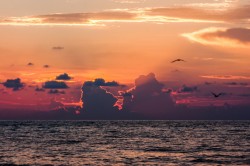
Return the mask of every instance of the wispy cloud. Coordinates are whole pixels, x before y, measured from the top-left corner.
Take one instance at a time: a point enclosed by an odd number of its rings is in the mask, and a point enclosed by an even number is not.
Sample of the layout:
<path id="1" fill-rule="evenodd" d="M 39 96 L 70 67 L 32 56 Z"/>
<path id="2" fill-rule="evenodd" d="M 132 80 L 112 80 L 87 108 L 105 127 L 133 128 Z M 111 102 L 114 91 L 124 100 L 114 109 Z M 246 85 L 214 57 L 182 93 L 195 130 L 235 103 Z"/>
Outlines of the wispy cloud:
<path id="1" fill-rule="evenodd" d="M 171 7 L 151 8 L 124 9 L 114 9 L 106 11 L 97 12 L 81 13 L 60 13 L 43 15 L 20 17 L 12 17 L 0 18 L 0 25 L 51 25 L 74 26 L 104 26 L 108 23 L 121 22 L 153 22 L 157 23 L 178 22 L 222 22 L 220 23 L 228 22 L 232 23 L 233 22 L 249 23 L 250 19 L 250 5 L 248 5 L 239 7 L 229 8 L 225 10 L 220 10 L 216 8 L 202 7 L 204 8 L 193 6 L 175 6 Z M 123 3 L 134 2 L 144 2 L 142 1 L 120 1 Z"/>
<path id="2" fill-rule="evenodd" d="M 198 31 L 181 35 L 192 41 L 197 42 L 203 44 L 215 45 L 232 46 L 247 46 L 250 42 L 250 29 L 246 28 L 209 28 Z"/>
<path id="3" fill-rule="evenodd" d="M 204 76 L 200 76 L 204 78 L 215 79 L 230 80 L 245 79 L 250 80 L 250 76 L 246 76 L 234 75 L 202 75 Z"/>

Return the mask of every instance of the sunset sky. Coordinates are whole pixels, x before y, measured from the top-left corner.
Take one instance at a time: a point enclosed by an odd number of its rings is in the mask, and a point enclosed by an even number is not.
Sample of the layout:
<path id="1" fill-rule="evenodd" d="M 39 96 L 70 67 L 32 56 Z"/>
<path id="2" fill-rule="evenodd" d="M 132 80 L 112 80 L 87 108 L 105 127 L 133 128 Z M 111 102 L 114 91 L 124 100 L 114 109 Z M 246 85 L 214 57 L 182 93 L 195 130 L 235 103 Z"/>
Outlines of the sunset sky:
<path id="1" fill-rule="evenodd" d="M 190 106 L 233 105 L 249 105 L 250 94 L 250 0 L 244 0 L 42 0 L 38 1 L 30 0 L 0 0 L 0 60 L 0 110 L 15 109 L 41 111 L 48 111 L 64 105 L 82 106 L 81 96 L 82 92 L 81 88 L 84 82 L 93 80 L 100 77 L 107 81 L 103 88 L 109 93 L 113 94 L 119 100 L 118 105 L 122 107 L 123 96 L 119 95 L 121 91 L 133 93 L 135 79 L 142 75 L 155 74 L 155 78 L 165 86 L 160 91 L 167 91 L 171 89 L 170 95 L 175 103 Z M 47 81 L 64 81 L 69 88 L 61 88 L 46 86 Z M 107 86 L 111 81 L 119 83 L 119 87 Z M 217 100 L 211 93 L 224 93 Z M 179 58 L 186 62 L 170 62 Z M 13 83 L 16 78 L 20 78 L 20 83 Z M 56 79 L 59 75 L 63 78 Z"/>

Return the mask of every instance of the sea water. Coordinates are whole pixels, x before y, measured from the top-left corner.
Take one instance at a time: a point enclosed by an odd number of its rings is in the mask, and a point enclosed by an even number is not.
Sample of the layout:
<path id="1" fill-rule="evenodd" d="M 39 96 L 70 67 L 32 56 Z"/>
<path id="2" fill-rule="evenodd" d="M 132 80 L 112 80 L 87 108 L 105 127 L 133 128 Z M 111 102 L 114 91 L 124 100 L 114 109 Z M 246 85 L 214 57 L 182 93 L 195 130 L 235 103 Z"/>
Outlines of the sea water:
<path id="1" fill-rule="evenodd" d="M 0 165 L 83 165 L 250 165 L 250 121 L 0 121 Z"/>

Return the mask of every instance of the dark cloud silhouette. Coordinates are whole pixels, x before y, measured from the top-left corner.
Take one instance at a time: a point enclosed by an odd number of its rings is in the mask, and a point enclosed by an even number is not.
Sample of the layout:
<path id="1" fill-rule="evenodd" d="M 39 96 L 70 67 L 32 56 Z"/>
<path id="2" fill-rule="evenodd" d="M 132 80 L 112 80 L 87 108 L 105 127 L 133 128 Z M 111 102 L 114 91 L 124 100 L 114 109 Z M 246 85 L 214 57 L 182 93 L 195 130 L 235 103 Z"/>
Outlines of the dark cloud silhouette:
<path id="1" fill-rule="evenodd" d="M 212 85 L 217 83 L 215 82 L 207 82 L 207 81 L 203 84 L 208 85 Z"/>
<path id="2" fill-rule="evenodd" d="M 182 88 L 181 87 L 178 91 L 178 93 L 190 93 L 198 91 L 198 87 L 196 86 L 189 86 L 183 85 Z"/>
<path id="3" fill-rule="evenodd" d="M 45 68 L 49 68 L 51 66 L 47 65 L 42 66 Z"/>
<path id="4" fill-rule="evenodd" d="M 48 89 L 64 89 L 69 88 L 65 82 L 53 81 L 48 81 L 44 83 L 43 88 Z"/>
<path id="5" fill-rule="evenodd" d="M 33 66 L 34 64 L 30 62 L 26 65 L 29 66 Z"/>
<path id="6" fill-rule="evenodd" d="M 65 91 L 61 91 L 56 89 L 51 89 L 51 91 L 50 89 L 48 93 L 51 94 L 65 94 Z"/>
<path id="7" fill-rule="evenodd" d="M 223 83 L 230 86 L 247 86 L 249 84 L 244 82 L 237 83 L 239 82 L 225 82 L 227 83 Z"/>
<path id="8" fill-rule="evenodd" d="M 111 87 L 120 86 L 120 84 L 118 82 L 114 81 L 110 82 L 106 82 L 105 80 L 101 78 L 98 78 L 93 81 L 89 81 L 85 82 L 85 85 L 92 86 L 107 86 Z"/>
<path id="9" fill-rule="evenodd" d="M 105 81 L 102 79 L 97 79 L 94 81 L 88 81 L 83 84 L 82 89 L 82 97 L 81 99 L 83 103 L 83 111 L 92 112 L 94 115 L 94 113 L 105 114 L 108 112 L 111 112 L 118 111 L 118 109 L 115 105 L 118 99 L 112 94 L 108 92 L 99 86 L 105 85 Z"/>
<path id="10" fill-rule="evenodd" d="M 40 92 L 45 92 L 45 90 L 46 89 L 37 87 L 36 86 L 35 91 Z"/>
<path id="11" fill-rule="evenodd" d="M 65 48 L 60 46 L 56 46 L 51 48 L 54 50 L 63 50 Z"/>
<path id="12" fill-rule="evenodd" d="M 24 87 L 24 83 L 22 83 L 20 78 L 16 78 L 18 79 L 7 79 L 6 82 L 3 83 L 3 85 L 7 88 L 13 88 L 13 90 L 18 90 Z"/>
<path id="13" fill-rule="evenodd" d="M 174 109 L 175 103 L 172 98 L 170 93 L 164 91 L 163 86 L 164 88 L 164 85 L 156 80 L 155 75 L 151 73 L 147 75 L 146 76 L 142 75 L 138 77 L 135 81 L 135 87 L 127 92 L 121 94 L 124 98 L 123 105 L 123 110 L 134 112 L 152 117 L 160 117 L 165 114 L 169 111 L 171 111 Z"/>
<path id="14" fill-rule="evenodd" d="M 66 73 L 65 73 L 63 74 L 62 74 L 56 77 L 56 80 L 71 80 L 73 78 L 71 77 Z"/>

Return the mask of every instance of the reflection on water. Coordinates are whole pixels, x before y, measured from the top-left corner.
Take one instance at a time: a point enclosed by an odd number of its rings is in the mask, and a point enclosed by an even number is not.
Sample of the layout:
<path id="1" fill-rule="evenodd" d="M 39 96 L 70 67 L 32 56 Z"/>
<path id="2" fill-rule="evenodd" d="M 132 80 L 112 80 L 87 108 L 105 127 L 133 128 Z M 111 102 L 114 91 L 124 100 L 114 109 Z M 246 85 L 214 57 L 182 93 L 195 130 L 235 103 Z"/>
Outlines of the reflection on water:
<path id="1" fill-rule="evenodd" d="M 0 121 L 0 164 L 31 165 L 81 165 L 85 164 L 92 165 L 129 165 L 133 164 L 138 165 L 152 165 L 156 164 L 161 165 L 250 165 L 250 121 Z"/>

